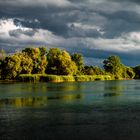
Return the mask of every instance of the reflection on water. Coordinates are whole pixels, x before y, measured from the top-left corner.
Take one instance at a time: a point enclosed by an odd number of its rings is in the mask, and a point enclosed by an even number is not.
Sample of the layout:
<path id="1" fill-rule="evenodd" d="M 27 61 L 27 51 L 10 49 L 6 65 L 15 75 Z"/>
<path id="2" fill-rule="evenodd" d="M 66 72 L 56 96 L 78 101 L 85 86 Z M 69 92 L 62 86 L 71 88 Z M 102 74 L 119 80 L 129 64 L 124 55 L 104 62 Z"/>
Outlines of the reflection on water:
<path id="1" fill-rule="evenodd" d="M 133 81 L 102 81 L 88 82 L 66 83 L 16 83 L 12 84 L 6 83 L 4 84 L 0 84 L 0 140 L 26 140 L 30 139 L 39 140 L 55 140 L 59 139 L 74 140 L 89 139 L 94 140 L 140 140 L 140 126 L 139 128 L 140 120 L 140 81 L 131 80 Z"/>
<path id="2" fill-rule="evenodd" d="M 56 94 L 56 95 L 48 97 L 47 96 L 41 97 L 34 97 L 18 98 L 14 98 L 4 99 L 0 99 L 0 106 L 3 105 L 13 105 L 17 107 L 30 106 L 34 107 L 43 106 L 47 105 L 47 101 L 50 100 L 57 99 L 67 101 L 78 99 L 81 99 L 82 98 L 82 94 L 78 94 L 74 95 L 75 94 L 64 95 Z"/>
<path id="3" fill-rule="evenodd" d="M 106 82 L 104 88 L 105 93 L 104 94 L 105 97 L 120 96 L 121 95 L 122 87 L 121 81 L 113 81 L 110 83 Z"/>

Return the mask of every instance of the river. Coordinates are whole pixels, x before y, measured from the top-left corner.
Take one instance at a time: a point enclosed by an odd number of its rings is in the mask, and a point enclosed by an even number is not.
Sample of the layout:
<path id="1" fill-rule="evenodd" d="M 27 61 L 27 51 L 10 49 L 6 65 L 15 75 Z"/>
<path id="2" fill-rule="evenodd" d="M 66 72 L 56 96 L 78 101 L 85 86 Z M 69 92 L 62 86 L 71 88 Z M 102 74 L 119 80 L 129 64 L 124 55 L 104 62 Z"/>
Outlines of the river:
<path id="1" fill-rule="evenodd" d="M 9 140 L 26 140 L 30 139 L 39 140 L 55 140 L 59 139 L 70 140 L 134 140 L 140 140 L 140 80 L 129 80 L 121 81 L 117 81 L 105 81 L 83 82 L 54 83 L 0 83 L 0 139 Z"/>

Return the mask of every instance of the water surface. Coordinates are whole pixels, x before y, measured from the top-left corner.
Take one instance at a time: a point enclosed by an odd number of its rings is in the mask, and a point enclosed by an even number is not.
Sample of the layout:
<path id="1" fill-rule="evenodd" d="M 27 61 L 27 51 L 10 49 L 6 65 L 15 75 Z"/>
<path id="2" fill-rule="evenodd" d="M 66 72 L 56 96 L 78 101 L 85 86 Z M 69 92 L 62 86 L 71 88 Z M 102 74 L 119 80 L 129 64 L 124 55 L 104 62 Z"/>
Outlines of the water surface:
<path id="1" fill-rule="evenodd" d="M 0 139 L 26 140 L 30 139 L 39 140 L 52 140 L 62 139 L 73 140 L 89 139 L 98 140 L 140 140 L 140 80 L 130 80 L 128 81 L 107 81 L 85 82 L 56 83 L 1 83 L 0 86 Z"/>

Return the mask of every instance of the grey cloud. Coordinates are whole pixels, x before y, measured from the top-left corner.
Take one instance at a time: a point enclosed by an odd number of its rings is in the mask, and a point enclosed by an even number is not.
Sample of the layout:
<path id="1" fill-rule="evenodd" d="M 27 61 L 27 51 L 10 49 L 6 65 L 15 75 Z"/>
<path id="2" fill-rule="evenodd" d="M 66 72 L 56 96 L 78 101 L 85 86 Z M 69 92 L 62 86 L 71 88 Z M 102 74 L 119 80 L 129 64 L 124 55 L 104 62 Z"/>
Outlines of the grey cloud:
<path id="1" fill-rule="evenodd" d="M 28 7 L 32 6 L 36 7 L 38 5 L 45 7 L 51 5 L 61 7 L 65 6 L 63 7 L 68 6 L 72 4 L 67 0 L 9 0 L 11 1 L 7 0 L 1 0 L 0 3 L 2 5 L 9 5 L 21 7 L 25 6 Z"/>
<path id="2" fill-rule="evenodd" d="M 114 0 L 109 0 L 112 1 L 119 2 L 124 3 L 122 2 L 129 3 L 127 2 L 133 3 L 140 4 L 140 1 L 138 0 L 116 0 L 118 1 Z"/>
<path id="3" fill-rule="evenodd" d="M 36 32 L 36 30 L 28 30 L 16 29 L 17 30 L 13 30 L 9 31 L 9 35 L 12 36 L 17 37 L 17 38 L 21 35 L 23 34 L 27 36 L 31 36 L 30 37 L 34 36 L 34 35 Z"/>
<path id="4" fill-rule="evenodd" d="M 40 22 L 36 19 L 33 20 L 29 19 L 31 20 L 26 19 L 28 20 L 22 19 L 14 18 L 14 20 L 13 20 L 15 25 L 17 26 L 21 26 L 31 28 L 36 29 L 40 27 Z"/>

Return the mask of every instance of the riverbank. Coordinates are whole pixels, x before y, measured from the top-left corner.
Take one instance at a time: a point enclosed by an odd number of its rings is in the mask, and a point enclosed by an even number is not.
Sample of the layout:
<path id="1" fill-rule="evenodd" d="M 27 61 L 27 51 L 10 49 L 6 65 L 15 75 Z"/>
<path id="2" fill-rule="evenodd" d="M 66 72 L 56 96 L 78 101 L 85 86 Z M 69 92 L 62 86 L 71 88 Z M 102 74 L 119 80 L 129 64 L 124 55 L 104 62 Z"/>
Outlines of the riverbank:
<path id="1" fill-rule="evenodd" d="M 19 74 L 18 80 L 22 82 L 77 82 L 88 81 L 103 80 L 112 80 L 111 77 L 112 76 L 106 75 L 78 75 L 74 76 L 60 75 L 55 75 L 39 74 L 21 74 L 20 76 Z"/>

